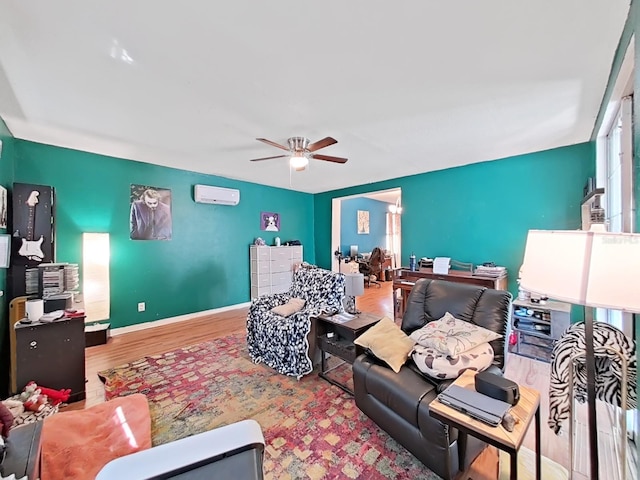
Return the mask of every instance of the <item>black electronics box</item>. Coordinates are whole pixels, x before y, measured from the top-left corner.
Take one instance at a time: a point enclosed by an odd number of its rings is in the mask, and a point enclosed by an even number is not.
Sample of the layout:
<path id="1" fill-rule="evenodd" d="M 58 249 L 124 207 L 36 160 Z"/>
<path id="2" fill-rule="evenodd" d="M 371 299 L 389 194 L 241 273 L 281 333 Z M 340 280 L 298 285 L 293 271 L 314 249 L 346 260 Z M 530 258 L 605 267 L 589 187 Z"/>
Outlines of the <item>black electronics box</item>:
<path id="1" fill-rule="evenodd" d="M 44 313 L 48 313 L 60 310 L 64 310 L 72 307 L 73 302 L 73 298 L 71 294 L 66 295 L 62 294 L 54 298 L 44 299 Z"/>
<path id="2" fill-rule="evenodd" d="M 87 325 L 85 328 L 85 347 L 88 347 L 106 344 L 110 336 L 110 323 L 98 323 L 100 324 Z"/>
<path id="3" fill-rule="evenodd" d="M 516 383 L 501 376 L 488 372 L 481 372 L 475 375 L 475 387 L 476 391 L 488 396 L 508 403 L 512 405 L 518 404 L 519 396 L 519 389 Z"/>

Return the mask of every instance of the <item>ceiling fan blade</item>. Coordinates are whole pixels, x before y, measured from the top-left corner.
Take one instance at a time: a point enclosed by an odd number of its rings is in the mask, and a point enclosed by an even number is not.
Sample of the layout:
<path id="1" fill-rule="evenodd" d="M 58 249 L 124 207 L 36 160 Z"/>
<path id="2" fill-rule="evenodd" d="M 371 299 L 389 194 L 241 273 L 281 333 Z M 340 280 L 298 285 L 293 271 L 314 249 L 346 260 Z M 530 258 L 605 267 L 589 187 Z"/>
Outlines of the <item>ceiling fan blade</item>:
<path id="1" fill-rule="evenodd" d="M 343 164 L 345 163 L 349 160 L 346 158 L 338 157 L 319 154 L 314 154 L 310 157 L 315 159 L 328 161 Z"/>
<path id="2" fill-rule="evenodd" d="M 259 161 L 273 159 L 280 158 L 289 157 L 289 155 L 280 155 L 276 156 L 274 156 L 259 158 L 249 160 L 251 161 Z"/>
<path id="3" fill-rule="evenodd" d="M 307 148 L 308 151 L 313 152 L 325 147 L 338 143 L 334 138 L 330 137 L 325 137 L 325 138 L 315 142 L 309 145 Z"/>
<path id="4" fill-rule="evenodd" d="M 289 148 L 279 144 L 267 139 L 263 138 L 256 138 L 256 140 L 260 141 L 275 147 L 285 150 L 289 151 Z"/>

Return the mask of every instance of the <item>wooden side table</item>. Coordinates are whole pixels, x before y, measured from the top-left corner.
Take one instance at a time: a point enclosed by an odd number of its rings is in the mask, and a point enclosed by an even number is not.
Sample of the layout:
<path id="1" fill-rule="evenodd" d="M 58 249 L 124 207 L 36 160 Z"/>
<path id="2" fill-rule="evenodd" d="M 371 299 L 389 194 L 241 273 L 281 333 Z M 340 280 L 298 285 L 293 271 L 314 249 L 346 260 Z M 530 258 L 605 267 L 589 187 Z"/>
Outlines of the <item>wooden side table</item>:
<path id="1" fill-rule="evenodd" d="M 327 369 L 326 354 L 328 353 L 337 357 L 352 365 L 356 357 L 364 353 L 364 349 L 353 343 L 355 339 L 380 320 L 381 316 L 362 312 L 355 315 L 343 313 L 332 315 L 321 315 L 316 317 L 317 327 L 317 345 L 321 353 L 321 370 L 318 375 L 332 384 L 353 395 L 353 391 L 346 385 L 326 375 L 343 363 Z"/>
<path id="2" fill-rule="evenodd" d="M 510 454 L 510 476 L 511 480 L 517 480 L 517 454 L 533 417 L 535 416 L 536 480 L 541 480 L 540 414 L 539 408 L 540 402 L 540 393 L 533 389 L 519 385 L 520 399 L 518 403 L 508 411 L 516 418 L 516 424 L 513 431 L 509 432 L 501 425 L 494 427 L 472 418 L 467 415 L 441 403 L 436 399 L 429 404 L 430 415 L 440 421 L 456 428 L 465 434 L 469 434 Z M 454 383 L 455 384 L 475 391 L 474 383 L 475 371 L 466 370 Z M 464 451 L 466 440 L 466 435 L 460 439 L 460 450 Z M 460 465 L 460 469 L 464 471 L 464 465 Z M 461 455 L 460 463 L 465 462 Z"/>

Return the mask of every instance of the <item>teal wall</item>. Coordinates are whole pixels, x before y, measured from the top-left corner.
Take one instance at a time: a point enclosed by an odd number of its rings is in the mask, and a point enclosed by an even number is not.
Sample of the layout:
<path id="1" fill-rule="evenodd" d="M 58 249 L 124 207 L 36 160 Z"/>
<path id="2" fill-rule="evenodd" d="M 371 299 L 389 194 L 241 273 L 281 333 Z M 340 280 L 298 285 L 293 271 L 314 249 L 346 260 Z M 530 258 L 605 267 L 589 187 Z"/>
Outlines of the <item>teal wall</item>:
<path id="1" fill-rule="evenodd" d="M 98 155 L 15 139 L 16 170 L 15 182 L 49 185 L 55 187 L 56 205 L 56 261 L 81 263 L 81 233 L 86 232 L 109 232 L 111 244 L 110 282 L 111 286 L 111 323 L 114 328 L 247 302 L 250 298 L 248 246 L 260 235 L 270 245 L 277 234 L 282 240 L 299 239 L 304 247 L 304 259 L 314 263 L 313 195 L 143 163 Z M 172 195 L 173 236 L 171 241 L 135 241 L 129 239 L 129 204 L 130 184 L 141 184 L 171 189 Z M 196 183 L 240 189 L 240 205 L 229 206 L 197 204 L 193 200 L 193 187 Z M 279 212 L 282 219 L 280 232 L 260 231 L 260 211 Z M 146 302 L 146 312 L 137 313 L 137 302 Z"/>
<path id="2" fill-rule="evenodd" d="M 348 199 L 341 202 L 340 227 L 340 249 L 343 255 L 348 256 L 349 254 L 351 245 L 357 245 L 359 249 L 359 253 L 370 252 L 376 247 L 385 248 L 386 226 L 386 214 L 388 211 L 388 203 L 368 198 L 356 198 Z M 357 227 L 357 210 L 364 210 L 369 212 L 369 234 L 358 234 Z"/>
<path id="3" fill-rule="evenodd" d="M 448 256 L 456 260 L 477 263 L 490 261 L 507 267 L 509 272 L 509 290 L 517 294 L 517 278 L 523 255 L 527 231 L 531 229 L 580 229 L 580 204 L 586 179 L 594 172 L 595 151 L 593 142 L 576 145 L 535 153 L 342 189 L 315 195 L 316 262 L 320 265 L 329 268 L 331 260 L 331 199 L 335 198 L 394 188 L 402 188 L 402 265 L 408 265 L 408 256 L 414 251 L 417 257 Z"/>
<path id="4" fill-rule="evenodd" d="M 6 270 L 0 269 L 0 289 L 5 293 L 0 298 L 0 393 L 5 394 L 5 385 L 8 385 L 9 369 L 9 348 L 8 325 L 8 302 L 6 292 Z M 2 151 L 0 155 L 0 184 L 9 191 L 13 179 L 14 161 L 15 157 L 14 150 L 14 139 L 1 117 L 0 120 L 0 139 L 2 142 Z M 0 234 L 7 234 L 7 229 L 0 229 Z"/>

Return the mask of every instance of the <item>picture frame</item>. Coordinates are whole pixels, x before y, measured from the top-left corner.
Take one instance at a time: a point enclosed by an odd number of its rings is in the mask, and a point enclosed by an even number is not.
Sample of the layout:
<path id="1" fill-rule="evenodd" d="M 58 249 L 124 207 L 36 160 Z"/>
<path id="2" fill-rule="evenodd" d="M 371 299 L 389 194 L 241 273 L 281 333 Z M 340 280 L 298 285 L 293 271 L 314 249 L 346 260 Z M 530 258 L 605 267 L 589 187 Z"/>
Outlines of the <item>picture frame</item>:
<path id="1" fill-rule="evenodd" d="M 7 227 L 8 200 L 7 190 L 4 186 L 0 186 L 0 229 L 6 229 Z"/>
<path id="2" fill-rule="evenodd" d="M 369 211 L 365 210 L 357 210 L 357 234 L 369 234 Z"/>
<path id="3" fill-rule="evenodd" d="M 273 212 L 264 212 L 264 211 L 260 213 L 260 229 L 264 231 L 268 231 L 279 232 L 281 227 L 281 217 L 279 213 Z"/>
<path id="4" fill-rule="evenodd" d="M 11 234 L 0 234 L 0 268 L 9 268 L 10 264 L 11 248 Z"/>
<path id="5" fill-rule="evenodd" d="M 171 189 L 139 184 L 131 184 L 129 200 L 130 202 L 130 210 L 129 214 L 130 222 L 130 240 L 154 240 L 169 241 L 172 237 L 172 224 L 171 193 Z"/>

